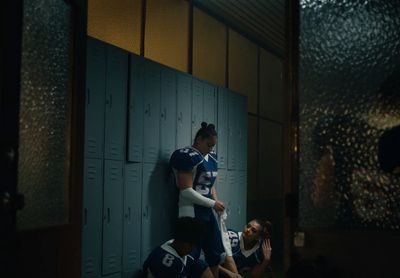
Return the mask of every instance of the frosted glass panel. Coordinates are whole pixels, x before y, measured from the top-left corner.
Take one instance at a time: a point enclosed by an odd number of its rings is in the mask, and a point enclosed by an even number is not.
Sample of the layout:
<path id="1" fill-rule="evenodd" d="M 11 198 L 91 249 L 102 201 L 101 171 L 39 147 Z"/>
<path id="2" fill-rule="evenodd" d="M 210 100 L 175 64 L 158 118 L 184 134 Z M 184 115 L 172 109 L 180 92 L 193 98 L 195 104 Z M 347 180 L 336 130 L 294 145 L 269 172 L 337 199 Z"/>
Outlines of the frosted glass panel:
<path id="1" fill-rule="evenodd" d="M 22 45 L 20 122 L 19 163 L 18 183 L 19 191 L 25 195 L 25 206 L 18 214 L 18 228 L 22 230 L 65 223 L 68 218 L 68 189 L 69 159 L 70 90 L 71 60 L 71 15 L 70 6 L 63 1 L 45 0 L 24 1 L 24 5 Z"/>
<path id="2" fill-rule="evenodd" d="M 299 205 L 300 227 L 337 227 L 346 228 L 400 230 L 400 176 L 386 170 L 378 160 L 378 143 L 383 132 L 400 124 L 400 1 L 396 0 L 353 1 L 335 0 L 300 0 L 299 93 L 300 116 L 299 143 L 300 156 L 299 169 Z"/>

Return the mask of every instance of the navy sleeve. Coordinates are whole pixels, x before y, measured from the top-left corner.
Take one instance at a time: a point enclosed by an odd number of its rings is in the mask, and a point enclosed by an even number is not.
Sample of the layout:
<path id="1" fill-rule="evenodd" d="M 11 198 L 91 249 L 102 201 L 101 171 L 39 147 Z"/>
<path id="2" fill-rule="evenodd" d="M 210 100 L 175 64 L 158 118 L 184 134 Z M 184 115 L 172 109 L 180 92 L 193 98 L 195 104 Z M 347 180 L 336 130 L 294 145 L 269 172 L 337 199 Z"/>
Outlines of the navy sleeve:
<path id="1" fill-rule="evenodd" d="M 170 160 L 170 164 L 172 168 L 178 171 L 190 171 L 201 161 L 199 155 L 195 152 L 189 150 L 191 149 L 180 149 L 175 151 L 172 155 Z"/>
<path id="2" fill-rule="evenodd" d="M 161 250 L 157 250 L 151 254 L 145 262 L 143 268 L 144 272 L 150 271 L 152 275 L 156 278 L 171 277 L 179 277 L 181 270 L 181 265 L 178 258 L 175 257 L 168 253 L 160 251 Z"/>

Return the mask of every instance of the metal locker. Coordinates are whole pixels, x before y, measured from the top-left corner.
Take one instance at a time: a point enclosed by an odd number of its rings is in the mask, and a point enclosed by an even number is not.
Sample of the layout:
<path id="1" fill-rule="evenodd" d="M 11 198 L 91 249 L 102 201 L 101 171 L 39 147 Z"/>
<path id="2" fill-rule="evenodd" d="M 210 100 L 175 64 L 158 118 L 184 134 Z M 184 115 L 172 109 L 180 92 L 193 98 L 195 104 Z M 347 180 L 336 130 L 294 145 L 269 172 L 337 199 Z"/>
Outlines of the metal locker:
<path id="1" fill-rule="evenodd" d="M 145 74 L 144 69 L 144 58 L 131 53 L 130 58 L 129 93 L 128 127 L 128 152 L 127 157 L 128 161 L 135 162 L 143 162 L 143 132 L 144 110 L 144 96 L 145 92 L 144 85 L 144 78 Z"/>
<path id="2" fill-rule="evenodd" d="M 176 132 L 175 132 L 177 123 L 176 122 L 176 75 L 174 70 L 164 67 L 163 67 L 161 71 L 161 102 L 160 125 L 160 134 L 161 162 L 168 163 L 170 157 L 172 153 L 175 149 L 176 141 Z"/>
<path id="3" fill-rule="evenodd" d="M 105 160 L 104 163 L 104 187 L 103 210 L 103 252 L 102 275 L 109 274 L 121 271 L 122 238 L 123 216 L 123 161 Z"/>
<path id="4" fill-rule="evenodd" d="M 216 126 L 217 126 L 216 107 L 217 102 L 216 97 L 216 91 L 215 87 L 207 83 L 204 83 L 204 99 L 203 104 L 204 102 L 203 113 L 203 121 L 214 124 Z"/>
<path id="5" fill-rule="evenodd" d="M 142 163 L 125 163 L 124 182 L 124 217 L 123 240 L 123 262 L 124 276 L 128 273 L 132 274 L 139 272 L 141 268 L 140 255 L 141 228 L 140 224 L 141 220 L 141 198 L 142 176 Z"/>
<path id="6" fill-rule="evenodd" d="M 228 161 L 227 165 L 228 169 L 238 169 L 238 146 L 239 148 L 238 139 L 238 100 L 237 93 L 231 92 L 228 95 Z"/>
<path id="7" fill-rule="evenodd" d="M 191 107 L 192 89 L 192 79 L 188 76 L 183 73 L 177 73 L 177 118 L 176 141 L 176 148 L 183 148 L 192 145 L 191 138 L 191 115 L 192 111 Z"/>
<path id="8" fill-rule="evenodd" d="M 86 82 L 86 91 L 85 124 L 86 122 L 85 131 L 85 157 L 90 158 L 103 158 L 104 138 L 104 128 L 105 98 L 106 82 L 105 84 L 106 76 L 106 49 L 104 43 L 88 37 L 87 40 L 87 59 Z"/>
<path id="9" fill-rule="evenodd" d="M 236 171 L 238 189 L 236 194 L 237 208 L 237 220 L 236 225 L 240 231 L 247 222 L 247 218 L 246 220 L 247 214 L 247 171 Z"/>
<path id="10" fill-rule="evenodd" d="M 238 156 L 238 161 L 237 165 L 239 170 L 243 171 L 247 170 L 247 119 L 248 121 L 247 114 L 247 99 L 246 97 L 241 95 L 237 95 L 238 99 L 237 106 L 238 104 L 238 151 L 239 149 Z"/>
<path id="11" fill-rule="evenodd" d="M 160 82 L 160 66 L 150 61 L 145 61 L 145 83 L 144 106 L 144 125 L 143 129 L 144 135 L 144 146 L 143 161 L 151 163 L 157 163 L 159 158 L 160 144 Z"/>
<path id="12" fill-rule="evenodd" d="M 102 238 L 101 234 L 102 226 L 102 216 L 101 212 L 102 210 L 103 184 L 102 161 L 101 159 L 84 159 L 84 182 L 83 219 L 82 232 L 83 232 L 82 239 L 82 278 L 97 277 L 100 275 L 100 262 Z"/>
<path id="13" fill-rule="evenodd" d="M 105 129 L 105 159 L 116 159 L 121 160 L 125 158 L 125 146 L 126 114 L 127 85 L 128 71 L 128 56 L 127 52 L 112 46 L 107 46 L 107 53 L 106 98 Z"/>
<path id="14" fill-rule="evenodd" d="M 227 148 L 228 140 L 228 103 L 227 99 L 228 93 L 226 89 L 222 87 L 218 87 L 218 95 L 217 99 L 218 104 L 217 115 L 217 123 L 218 141 L 217 145 L 218 163 L 218 167 L 222 169 L 226 169 L 227 165 L 227 154 L 228 146 Z"/>
<path id="15" fill-rule="evenodd" d="M 200 128 L 204 117 L 203 112 L 203 82 L 200 81 L 196 79 L 193 79 L 192 84 L 192 113 L 191 120 L 192 118 L 191 127 L 191 135 L 192 133 L 191 141 L 193 144 L 195 136 L 197 132 Z"/>
<path id="16" fill-rule="evenodd" d="M 237 211 L 238 189 L 238 183 L 237 178 L 236 171 L 232 170 L 228 170 L 227 173 L 227 182 L 229 189 L 227 189 L 226 199 L 228 203 L 228 207 L 227 211 L 228 215 L 227 224 L 228 228 L 235 229 L 236 231 L 238 226 L 237 224 L 238 220 L 237 222 L 238 214 L 237 216 L 238 209 Z"/>

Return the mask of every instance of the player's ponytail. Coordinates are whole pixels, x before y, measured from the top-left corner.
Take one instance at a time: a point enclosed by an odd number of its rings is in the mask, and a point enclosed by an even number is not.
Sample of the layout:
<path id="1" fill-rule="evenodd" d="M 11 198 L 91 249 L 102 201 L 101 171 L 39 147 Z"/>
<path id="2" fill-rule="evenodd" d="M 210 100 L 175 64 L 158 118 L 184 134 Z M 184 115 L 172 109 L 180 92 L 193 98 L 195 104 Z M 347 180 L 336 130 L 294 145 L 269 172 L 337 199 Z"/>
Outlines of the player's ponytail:
<path id="1" fill-rule="evenodd" d="M 261 240 L 272 237 L 271 236 L 271 231 L 272 225 L 270 221 L 259 219 L 255 219 L 255 220 L 261 227 L 262 228 L 261 233 Z"/>
<path id="2" fill-rule="evenodd" d="M 214 124 L 207 124 L 206 122 L 202 122 L 201 124 L 201 128 L 197 131 L 194 141 L 195 143 L 198 137 L 204 138 L 203 139 L 212 137 L 213 136 L 217 136 L 217 132 Z"/>

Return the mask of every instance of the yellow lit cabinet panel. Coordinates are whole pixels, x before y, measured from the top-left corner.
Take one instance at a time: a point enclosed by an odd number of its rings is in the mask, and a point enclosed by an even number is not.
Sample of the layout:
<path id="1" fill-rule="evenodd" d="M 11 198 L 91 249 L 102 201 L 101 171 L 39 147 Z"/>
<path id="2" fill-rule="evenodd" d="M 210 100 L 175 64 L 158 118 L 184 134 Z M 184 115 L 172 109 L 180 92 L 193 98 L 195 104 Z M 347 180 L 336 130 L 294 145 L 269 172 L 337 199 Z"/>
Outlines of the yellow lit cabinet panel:
<path id="1" fill-rule="evenodd" d="M 145 40 L 144 47 L 144 53 L 145 57 L 187 73 L 188 67 L 188 47 L 189 5 L 187 1 L 169 0 L 148 0 L 146 10 Z"/>
<path id="2" fill-rule="evenodd" d="M 257 73 L 258 49 L 257 45 L 251 42 L 232 30 L 229 30 L 229 62 L 228 60 L 229 68 L 229 88 L 234 91 L 236 91 L 247 96 L 248 98 L 248 102 L 247 111 L 253 113 L 257 113 Z"/>
<path id="3" fill-rule="evenodd" d="M 92 0 L 88 0 L 88 16 L 87 29 L 88 35 L 137 54 L 140 54 L 141 28 L 141 0 Z"/>
<path id="4" fill-rule="evenodd" d="M 226 47 L 226 27 L 208 15 L 198 9 L 194 9 L 193 24 L 193 75 L 209 81 L 218 85 L 225 86 Z"/>

